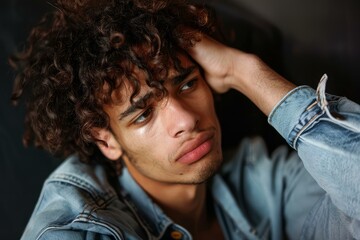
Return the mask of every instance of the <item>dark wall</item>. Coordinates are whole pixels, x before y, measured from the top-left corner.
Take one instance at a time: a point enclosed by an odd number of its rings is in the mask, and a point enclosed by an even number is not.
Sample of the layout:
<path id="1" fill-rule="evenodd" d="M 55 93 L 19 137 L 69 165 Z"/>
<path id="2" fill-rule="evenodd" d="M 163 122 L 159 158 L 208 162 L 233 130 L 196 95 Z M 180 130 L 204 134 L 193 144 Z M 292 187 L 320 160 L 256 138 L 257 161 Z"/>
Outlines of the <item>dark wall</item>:
<path id="1" fill-rule="evenodd" d="M 234 9 L 242 9 L 268 23 L 279 30 L 281 37 L 281 46 L 280 53 L 283 65 L 284 74 L 293 81 L 297 83 L 309 83 L 314 87 L 321 75 L 326 72 L 329 76 L 328 90 L 331 92 L 360 99 L 359 88 L 359 83 L 360 71 L 358 71 L 360 64 L 360 49 L 359 45 L 360 39 L 360 2 L 357 0 L 345 0 L 341 1 L 329 0 L 319 0 L 315 1 L 309 0 L 297 1 L 275 0 L 225 0 L 232 3 Z"/>
<path id="2" fill-rule="evenodd" d="M 360 102 L 360 45 L 360 1 L 354 0 L 334 1 L 336 0 L 300 1 L 274 0 L 211 0 L 211 4 L 217 9 L 219 20 L 225 36 L 225 41 L 232 46 L 257 54 L 271 66 L 288 79 L 298 85 L 309 85 L 315 89 L 322 75 L 326 72 L 328 76 L 327 93 L 346 96 L 356 102 Z M 252 104 L 237 94 L 231 92 L 222 97 L 222 106 L 218 108 L 220 113 L 220 118 L 223 124 L 223 141 L 226 146 L 235 144 L 241 135 L 262 134 L 266 139 L 270 149 L 284 142 L 273 130 L 267 126 L 266 120 L 258 110 L 253 108 Z M 234 128 L 235 124 L 240 127 Z"/>
<path id="3" fill-rule="evenodd" d="M 328 92 L 346 96 L 360 103 L 359 69 L 360 65 L 360 8 L 358 0 L 348 0 L 338 1 L 334 0 L 302 1 L 272 0 L 213 0 L 208 2 L 216 8 L 224 41 L 231 45 L 259 55 L 271 66 L 296 84 L 307 84 L 315 88 L 322 74 L 326 72 L 329 76 Z M 1 196 L 0 211 L 2 215 L 0 222 L 0 239 L 18 239 L 21 234 L 37 200 L 43 181 L 58 162 L 42 151 L 31 148 L 22 147 L 21 139 L 24 111 L 22 106 L 15 108 L 10 105 L 10 99 L 13 75 L 7 63 L 7 56 L 23 43 L 32 25 L 38 21 L 41 13 L 50 7 L 45 1 L 37 0 L 1 1 L 0 42 L 0 69 L 1 73 L 0 92 L 0 188 Z M 223 143 L 225 147 L 235 145 L 242 136 L 260 134 L 264 136 L 268 143 L 270 149 L 283 142 L 267 124 L 266 119 L 246 98 L 230 90 L 230 92 L 218 98 L 216 103 L 223 130 Z"/>
<path id="4" fill-rule="evenodd" d="M 21 135 L 23 131 L 24 109 L 22 106 L 16 108 L 11 105 L 10 99 L 12 87 L 13 74 L 7 62 L 7 56 L 23 43 L 30 29 L 30 26 L 39 20 L 40 11 L 43 11 L 47 4 L 42 1 L 10 0 L 12 1 L 0 1 L 0 32 L 0 99 L 0 192 L 1 196 L 0 201 L 0 212 L 2 215 L 0 222 L 0 239 L 19 239 L 20 236 L 28 220 L 38 198 L 43 181 L 57 163 L 53 160 L 45 153 L 39 150 L 32 148 L 25 149 L 22 145 Z"/>

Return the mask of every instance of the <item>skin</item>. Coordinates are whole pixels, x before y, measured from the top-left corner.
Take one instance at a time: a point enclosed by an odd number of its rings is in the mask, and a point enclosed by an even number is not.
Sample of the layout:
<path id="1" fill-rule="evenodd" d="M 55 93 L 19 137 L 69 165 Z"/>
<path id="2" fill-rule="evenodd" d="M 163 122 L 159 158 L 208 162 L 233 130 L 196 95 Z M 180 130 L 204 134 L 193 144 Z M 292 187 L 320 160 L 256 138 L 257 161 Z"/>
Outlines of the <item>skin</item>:
<path id="1" fill-rule="evenodd" d="M 211 228 L 220 232 L 215 218 L 207 213 L 206 196 L 206 182 L 218 169 L 222 162 L 221 139 L 221 130 L 214 108 L 212 92 L 196 65 L 185 54 L 179 54 L 182 67 L 193 70 L 182 76 L 173 69 L 169 73 L 168 80 L 164 84 L 168 92 L 167 96 L 160 101 L 150 98 L 144 109 L 131 110 L 130 96 L 133 90 L 127 85 L 112 95 L 114 99 L 118 104 L 108 105 L 103 108 L 109 116 L 111 131 L 103 129 L 97 129 L 97 137 L 107 144 L 98 144 L 101 151 L 110 159 L 115 160 L 121 157 L 130 173 L 137 182 L 162 208 L 174 221 L 182 225 L 199 238 L 199 232 L 212 233 L 204 230 Z M 134 68 L 134 72 L 142 83 L 140 94 L 135 98 L 135 102 L 154 91 L 145 84 L 145 75 L 138 69 Z M 179 76 L 180 81 L 173 83 L 172 79 Z"/>
<path id="2" fill-rule="evenodd" d="M 131 173 L 140 184 L 145 184 L 149 181 L 154 181 L 166 184 L 200 184 L 214 174 L 221 162 L 222 156 L 221 152 L 220 129 L 219 123 L 215 112 L 212 95 L 210 89 L 201 75 L 197 67 L 187 75 L 183 77 L 181 82 L 174 84 L 170 81 L 165 82 L 165 86 L 168 91 L 168 96 L 159 101 L 150 98 L 145 109 L 137 109 L 125 116 L 123 114 L 131 105 L 130 101 L 118 105 L 106 106 L 105 110 L 110 118 L 110 125 L 115 137 L 122 149 L 125 162 Z M 209 139 L 211 147 L 210 152 L 196 162 L 186 163 L 178 161 L 183 154 L 186 145 L 200 138 Z M 136 101 L 152 91 L 144 82 L 145 77 L 137 70 L 139 78 L 143 80 L 140 94 L 134 99 Z M 189 69 L 195 66 L 190 60 L 181 54 L 182 66 Z M 127 86 L 122 91 L 122 96 L 126 99 L 130 99 L 131 89 Z M 177 72 L 171 71 L 169 75 L 169 79 L 179 76 Z M 194 143 L 192 149 L 199 145 Z"/>
<path id="3" fill-rule="evenodd" d="M 248 97 L 267 117 L 277 103 L 290 91 L 296 87 L 295 85 L 284 78 L 270 68 L 258 57 L 224 45 L 209 37 L 204 35 L 199 43 L 189 50 L 189 54 L 200 64 L 204 71 L 206 80 L 213 90 L 220 93 L 224 93 L 230 89 L 234 89 Z"/>
<path id="4" fill-rule="evenodd" d="M 122 96 L 122 103 L 116 106 L 106 106 L 105 110 L 110 118 L 111 131 L 99 128 L 94 131 L 98 138 L 107 144 L 97 144 L 106 157 L 115 160 L 122 156 L 127 167 L 134 178 L 139 184 L 162 208 L 166 214 L 176 222 L 189 230 L 195 239 L 219 239 L 223 237 L 216 218 L 208 209 L 206 194 L 206 180 L 212 176 L 221 164 L 222 160 L 219 123 L 215 114 L 212 95 L 208 85 L 214 90 L 220 93 L 225 92 L 232 88 L 247 96 L 264 114 L 268 116 L 277 103 L 295 86 L 272 70 L 256 56 L 226 46 L 204 35 L 201 41 L 187 51 L 203 69 L 206 83 L 198 71 L 193 72 L 179 85 L 164 83 L 170 95 L 165 99 L 159 102 L 151 101 L 152 111 L 136 111 L 120 121 L 119 117 L 129 106 L 129 102 L 123 101 L 129 98 L 131 90 L 125 87 L 117 96 Z M 179 149 L 194 139 L 198 139 L 204 135 L 211 136 L 207 145 L 210 150 L 198 160 L 190 163 L 179 162 Z M 182 54 L 181 60 L 184 67 L 188 67 L 193 64 Z M 140 97 L 147 93 L 151 90 L 143 84 Z M 179 74 L 174 71 L 170 71 L 169 79 Z M 193 77 L 197 79 L 195 85 L 192 81 Z M 139 72 L 139 79 L 145 79 Z"/>

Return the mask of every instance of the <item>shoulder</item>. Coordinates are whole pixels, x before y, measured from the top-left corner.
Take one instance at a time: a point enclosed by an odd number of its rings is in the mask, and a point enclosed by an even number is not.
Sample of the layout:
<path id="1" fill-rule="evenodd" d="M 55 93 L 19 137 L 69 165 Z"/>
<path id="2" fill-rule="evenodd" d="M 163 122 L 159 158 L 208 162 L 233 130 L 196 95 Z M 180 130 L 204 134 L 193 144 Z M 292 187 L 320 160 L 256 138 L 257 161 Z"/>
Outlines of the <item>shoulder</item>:
<path id="1" fill-rule="evenodd" d="M 77 157 L 73 156 L 69 158 L 54 171 L 45 182 L 37 204 L 23 235 L 23 239 L 41 239 L 41 237 L 50 234 L 66 234 L 63 236 L 73 236 L 68 234 L 87 232 L 87 229 L 91 229 L 91 232 L 112 236 L 116 239 L 122 239 L 122 235 L 124 231 L 131 232 L 137 224 L 134 216 L 126 203 L 117 193 L 116 187 L 112 181 L 107 168 L 99 164 L 90 164 L 82 163 Z"/>
<path id="2" fill-rule="evenodd" d="M 304 172 L 304 167 L 302 162 L 295 151 L 292 151 L 285 145 L 280 146 L 271 153 L 268 152 L 265 141 L 260 137 L 253 137 L 249 138 L 244 138 L 235 150 L 234 149 L 224 154 L 225 163 L 220 172 L 220 174 L 228 184 L 236 186 L 236 188 L 258 185 L 257 186 L 270 186 L 277 181 L 291 176 L 295 173 Z"/>
<path id="3" fill-rule="evenodd" d="M 262 138 L 258 136 L 254 137 L 250 137 L 244 138 L 236 148 L 225 151 L 224 156 L 225 163 L 222 169 L 222 174 L 229 174 L 246 166 L 252 168 L 264 168 L 263 164 L 264 165 L 273 165 L 280 161 L 288 162 L 286 161 L 301 162 L 295 151 L 289 151 L 289 148 L 285 145 L 280 146 L 271 153 L 269 153 L 266 144 Z"/>
<path id="4" fill-rule="evenodd" d="M 45 182 L 44 189 L 52 188 L 70 190 L 74 188 L 78 191 L 83 191 L 92 198 L 83 198 L 87 201 L 91 201 L 97 205 L 101 205 L 103 201 L 106 201 L 116 196 L 116 191 L 111 180 L 109 169 L 103 165 L 95 163 L 84 163 L 79 160 L 77 156 L 72 156 L 67 159 L 53 172 Z M 66 194 L 66 191 L 63 193 Z"/>

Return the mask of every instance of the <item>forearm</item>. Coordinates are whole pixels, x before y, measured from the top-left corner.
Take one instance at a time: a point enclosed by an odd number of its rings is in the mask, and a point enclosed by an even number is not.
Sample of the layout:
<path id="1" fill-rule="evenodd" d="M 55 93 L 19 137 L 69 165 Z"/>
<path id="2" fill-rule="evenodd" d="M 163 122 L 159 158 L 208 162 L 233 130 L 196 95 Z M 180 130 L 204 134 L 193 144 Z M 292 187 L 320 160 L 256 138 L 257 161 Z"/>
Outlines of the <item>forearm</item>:
<path id="1" fill-rule="evenodd" d="M 216 91 L 222 93 L 231 88 L 235 89 L 245 95 L 262 111 L 269 116 L 269 121 L 292 147 L 297 150 L 307 170 L 320 186 L 326 191 L 337 208 L 352 219 L 344 226 L 351 232 L 352 220 L 360 224 L 360 190 L 358 186 L 360 181 L 360 106 L 344 98 L 327 96 L 329 100 L 325 100 L 324 86 L 325 82 L 321 83 L 318 93 L 306 86 L 297 88 L 292 84 L 272 70 L 257 57 L 223 45 L 205 36 L 202 40 L 189 50 L 192 57 L 203 67 L 206 79 L 210 86 Z"/>
<path id="2" fill-rule="evenodd" d="M 360 181 L 359 173 L 360 169 L 360 106 L 352 102 L 347 99 L 329 95 L 325 95 L 324 88 L 326 82 L 322 82 L 317 93 L 312 89 L 308 87 L 301 87 L 294 90 L 283 99 L 280 102 L 270 114 L 269 121 L 287 141 L 289 145 L 296 149 L 306 168 L 312 176 L 318 183 L 329 195 L 335 205 L 347 215 L 360 220 L 360 189 L 358 185 Z"/>
<path id="3" fill-rule="evenodd" d="M 295 85 L 285 79 L 269 67 L 260 59 L 257 56 L 237 51 L 235 58 L 234 72 L 233 73 L 234 76 L 230 83 L 230 87 L 237 90 L 249 98 L 264 114 L 268 116 L 277 103 L 290 91 L 296 87 Z"/>
<path id="4" fill-rule="evenodd" d="M 202 40 L 192 48 L 188 50 L 189 54 L 201 65 L 204 70 L 205 76 L 208 83 L 216 92 L 222 93 L 232 88 L 237 90 L 249 98 L 264 114 L 268 115 L 274 107 L 286 93 L 287 93 L 296 86 L 282 77 L 270 68 L 261 60 L 253 54 L 249 54 L 233 48 L 228 47 L 207 36 L 203 36 Z"/>

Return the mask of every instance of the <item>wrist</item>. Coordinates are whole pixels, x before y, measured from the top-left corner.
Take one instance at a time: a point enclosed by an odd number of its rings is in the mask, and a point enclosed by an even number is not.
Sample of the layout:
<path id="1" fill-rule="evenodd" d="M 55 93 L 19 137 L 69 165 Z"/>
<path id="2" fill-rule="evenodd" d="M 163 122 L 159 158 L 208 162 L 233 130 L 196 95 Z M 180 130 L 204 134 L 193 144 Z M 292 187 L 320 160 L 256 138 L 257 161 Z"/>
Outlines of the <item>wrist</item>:
<path id="1" fill-rule="evenodd" d="M 257 75 L 261 66 L 262 61 L 254 54 L 247 53 L 237 50 L 231 52 L 233 61 L 232 60 L 232 65 L 227 79 L 227 83 L 230 88 L 237 90 L 243 93 L 245 93 L 248 85 L 252 83 L 251 77 L 252 78 Z"/>
<path id="2" fill-rule="evenodd" d="M 234 53 L 234 65 L 229 84 L 230 87 L 240 92 L 246 96 L 267 115 L 269 114 L 272 109 L 288 91 L 292 90 L 295 86 L 278 74 L 264 63 L 260 58 L 255 55 L 244 53 L 240 51 Z"/>

